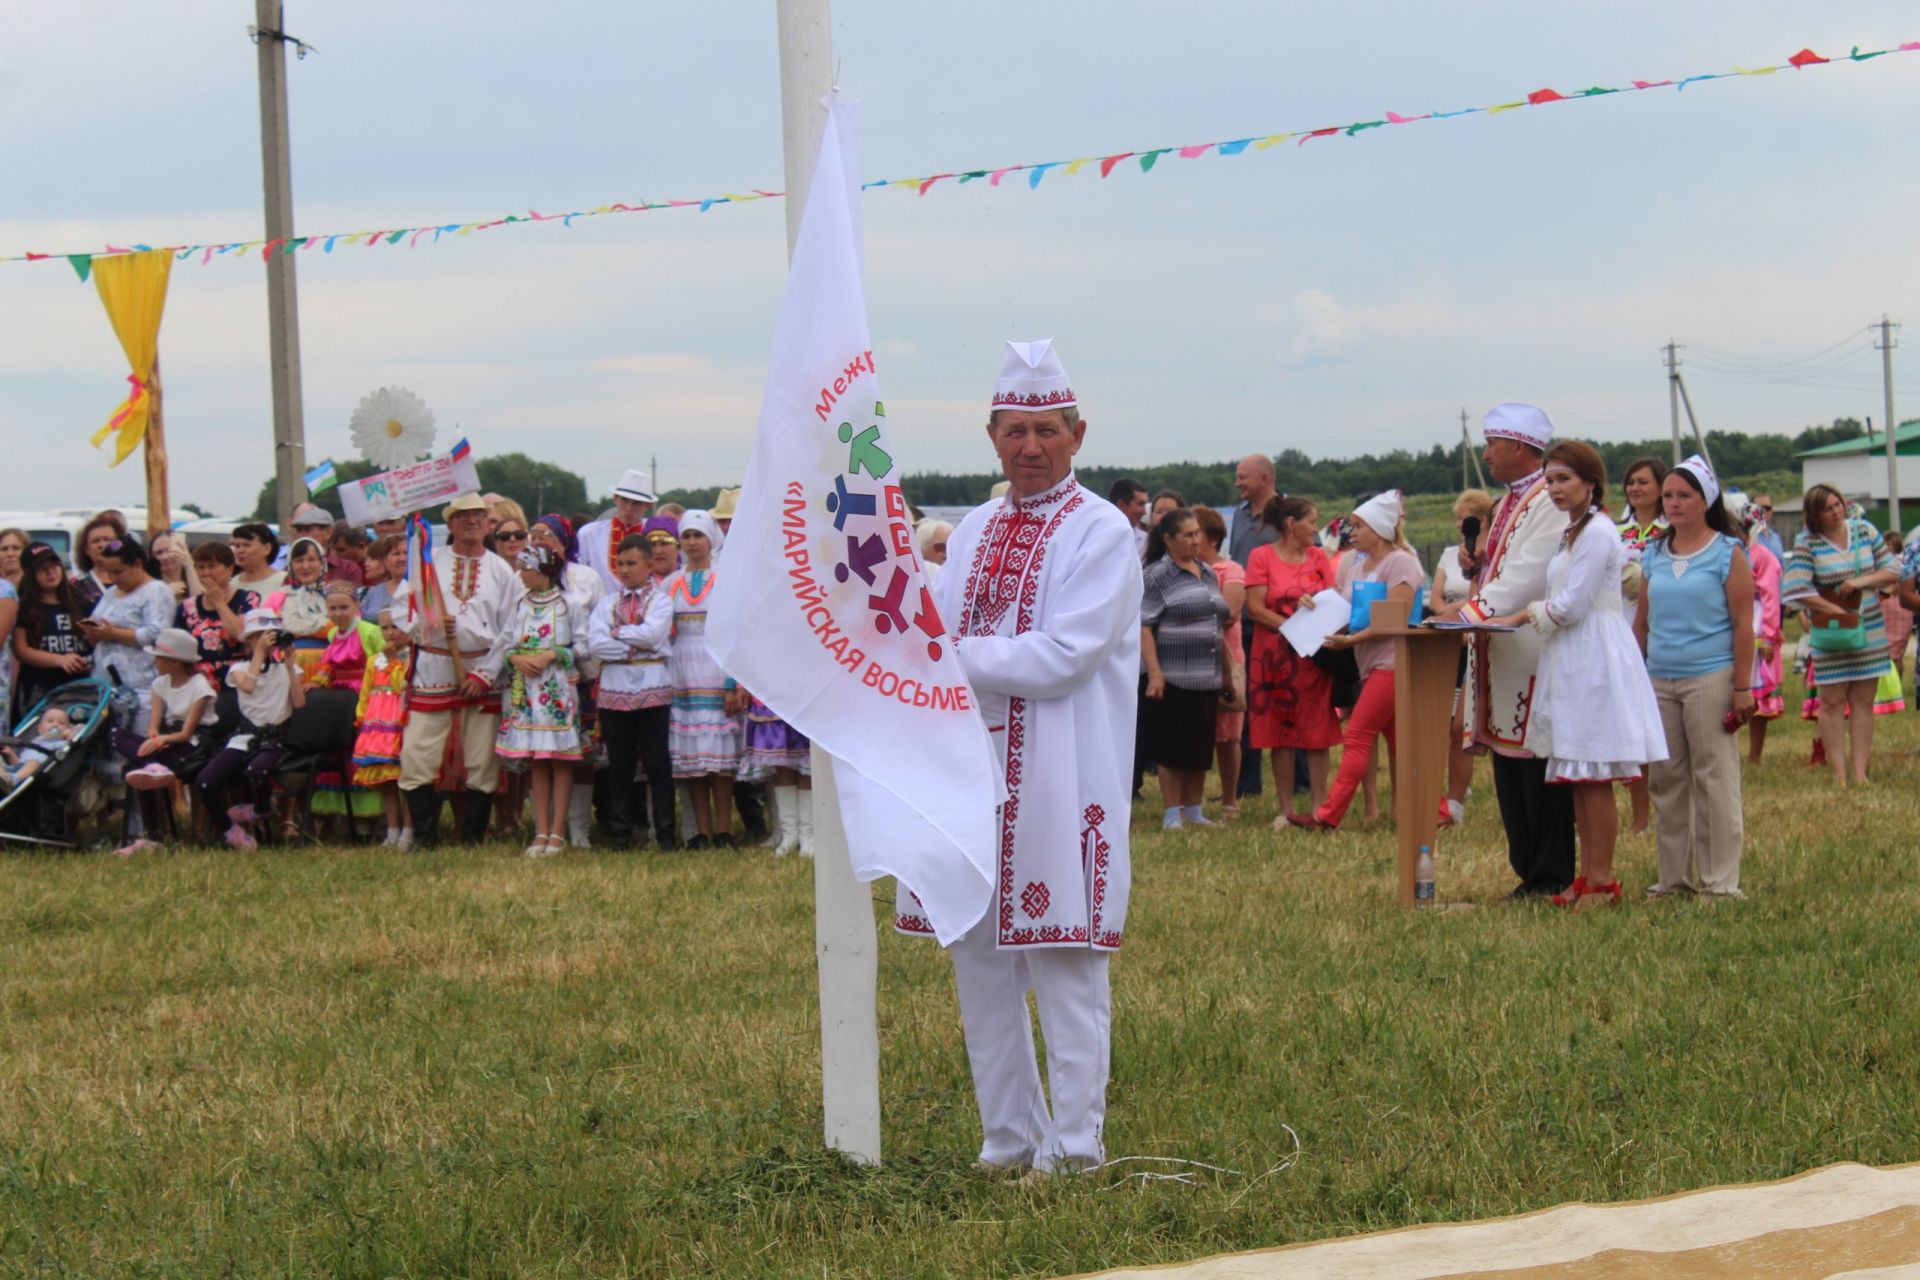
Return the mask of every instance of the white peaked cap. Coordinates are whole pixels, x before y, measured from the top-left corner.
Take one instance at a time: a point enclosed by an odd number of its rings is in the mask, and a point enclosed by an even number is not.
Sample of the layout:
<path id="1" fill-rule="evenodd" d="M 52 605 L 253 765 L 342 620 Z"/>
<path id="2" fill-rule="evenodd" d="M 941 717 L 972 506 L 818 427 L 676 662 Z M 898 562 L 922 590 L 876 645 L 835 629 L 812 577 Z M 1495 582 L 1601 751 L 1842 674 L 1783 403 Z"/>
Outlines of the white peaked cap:
<path id="1" fill-rule="evenodd" d="M 614 495 L 645 503 L 652 503 L 657 500 L 655 495 L 647 488 L 648 480 L 646 473 L 639 469 L 627 469 L 622 474 L 619 481 L 614 488 Z"/>
<path id="2" fill-rule="evenodd" d="M 1483 433 L 1486 438 L 1504 438 L 1516 440 L 1543 451 L 1551 445 L 1555 433 L 1554 424 L 1544 410 L 1529 404 L 1511 402 L 1497 405 L 1485 415 Z"/>
<path id="3" fill-rule="evenodd" d="M 1354 510 L 1353 516 L 1362 521 L 1378 536 L 1384 540 L 1392 542 L 1405 514 L 1402 492 L 1396 489 L 1377 494 Z"/>
<path id="4" fill-rule="evenodd" d="M 992 408 L 1037 412 L 1078 406 L 1067 374 L 1054 351 L 1051 338 L 1024 342 L 1006 341 L 1001 372 L 995 384 Z"/>

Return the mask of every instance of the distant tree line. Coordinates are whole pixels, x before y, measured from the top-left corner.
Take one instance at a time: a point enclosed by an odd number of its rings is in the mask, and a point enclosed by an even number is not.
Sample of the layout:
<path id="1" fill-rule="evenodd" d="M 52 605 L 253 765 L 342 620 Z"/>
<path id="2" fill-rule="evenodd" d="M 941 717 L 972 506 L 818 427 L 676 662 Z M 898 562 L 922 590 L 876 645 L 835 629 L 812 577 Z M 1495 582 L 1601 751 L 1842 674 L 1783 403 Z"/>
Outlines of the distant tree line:
<path id="1" fill-rule="evenodd" d="M 1350 499 L 1396 487 L 1409 494 L 1454 494 L 1460 489 L 1461 463 L 1459 446 L 1436 445 L 1424 452 L 1400 450 L 1343 459 L 1312 459 L 1296 448 L 1273 455 L 1280 489 L 1327 498 Z M 1811 426 L 1792 436 L 1725 431 L 1708 432 L 1707 440 L 1717 471 L 1735 484 L 1782 473 L 1798 475 L 1797 452 L 1864 436 L 1866 427 L 1854 418 L 1838 418 L 1830 426 Z M 477 468 L 483 489 L 515 499 L 531 516 L 548 511 L 596 513 L 607 501 L 590 501 L 583 477 L 560 467 L 512 453 L 478 460 Z M 1238 458 L 1216 462 L 1186 461 L 1139 467 L 1089 466 L 1078 469 L 1082 483 L 1103 494 L 1117 478 L 1133 477 L 1154 493 L 1170 488 L 1191 502 L 1223 507 L 1239 501 L 1232 482 Z M 984 501 L 1000 476 L 992 473 L 953 474 L 927 472 L 907 474 L 901 485 L 915 506 L 972 506 Z M 1671 460 L 1671 440 L 1657 438 L 1635 442 L 1595 443 L 1616 481 L 1633 460 L 1649 455 Z M 666 490 L 660 500 L 692 508 L 709 508 L 717 498 L 719 487 Z M 274 484 L 264 483 L 252 519 L 275 519 Z M 341 484 L 366 477 L 375 469 L 360 460 L 336 464 Z M 337 491 L 329 490 L 314 500 L 338 517 L 341 511 Z M 1695 448 L 1690 438 L 1682 443 L 1689 453 Z"/>
<path id="2" fill-rule="evenodd" d="M 1409 494 L 1454 494 L 1461 488 L 1460 447 L 1437 445 L 1424 452 L 1401 450 L 1342 459 L 1312 459 L 1296 448 L 1273 454 L 1279 489 L 1324 498 L 1354 498 L 1396 487 Z M 1858 420 L 1842 417 L 1828 426 L 1812 426 L 1793 436 L 1710 430 L 1706 440 L 1717 472 L 1734 483 L 1783 472 L 1798 476 L 1798 452 L 1862 436 L 1866 430 Z M 1216 506 L 1239 501 L 1232 483 L 1238 458 L 1210 463 L 1190 461 L 1138 467 L 1092 466 L 1077 469 L 1081 482 L 1103 495 L 1114 481 L 1125 476 L 1138 480 L 1152 492 L 1175 490 L 1190 502 Z M 919 506 L 973 505 L 985 500 L 999 476 L 991 473 L 959 474 L 935 473 L 908 474 L 902 485 L 910 501 Z M 1670 437 L 1631 442 L 1595 443 L 1616 481 L 1634 460 L 1648 455 L 1671 461 Z M 1686 453 L 1697 449 L 1689 437 L 1682 442 Z"/>

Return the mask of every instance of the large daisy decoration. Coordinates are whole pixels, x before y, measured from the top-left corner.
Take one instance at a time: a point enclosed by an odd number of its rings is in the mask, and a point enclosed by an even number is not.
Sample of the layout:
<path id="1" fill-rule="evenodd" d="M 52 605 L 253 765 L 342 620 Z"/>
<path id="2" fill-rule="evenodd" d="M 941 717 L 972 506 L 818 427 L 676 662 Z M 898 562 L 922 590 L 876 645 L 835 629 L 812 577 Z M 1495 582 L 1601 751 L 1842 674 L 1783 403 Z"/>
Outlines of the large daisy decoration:
<path id="1" fill-rule="evenodd" d="M 367 461 L 382 470 L 390 470 L 411 464 L 430 451 L 435 436 L 435 419 L 432 411 L 417 395 L 404 387 L 381 387 L 363 398 L 349 421 L 353 442 Z"/>

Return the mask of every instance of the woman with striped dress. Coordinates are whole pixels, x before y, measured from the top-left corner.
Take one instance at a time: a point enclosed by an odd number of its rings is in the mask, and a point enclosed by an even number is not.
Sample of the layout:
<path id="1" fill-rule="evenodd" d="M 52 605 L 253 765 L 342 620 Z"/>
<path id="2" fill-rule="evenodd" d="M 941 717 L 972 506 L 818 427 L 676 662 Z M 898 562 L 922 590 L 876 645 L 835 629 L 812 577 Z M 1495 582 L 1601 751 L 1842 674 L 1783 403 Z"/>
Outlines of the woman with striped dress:
<path id="1" fill-rule="evenodd" d="M 1786 561 L 1781 594 L 1784 605 L 1805 611 L 1812 625 L 1812 679 L 1819 692 L 1818 731 L 1826 759 L 1839 786 L 1849 785 L 1847 749 L 1851 744 L 1851 783 L 1862 786 L 1867 780 L 1876 687 L 1889 668 L 1887 633 L 1878 593 L 1896 582 L 1894 563 L 1878 531 L 1863 518 L 1850 513 L 1846 499 L 1829 485 L 1817 484 L 1807 490 L 1802 508 L 1807 524 Z"/>

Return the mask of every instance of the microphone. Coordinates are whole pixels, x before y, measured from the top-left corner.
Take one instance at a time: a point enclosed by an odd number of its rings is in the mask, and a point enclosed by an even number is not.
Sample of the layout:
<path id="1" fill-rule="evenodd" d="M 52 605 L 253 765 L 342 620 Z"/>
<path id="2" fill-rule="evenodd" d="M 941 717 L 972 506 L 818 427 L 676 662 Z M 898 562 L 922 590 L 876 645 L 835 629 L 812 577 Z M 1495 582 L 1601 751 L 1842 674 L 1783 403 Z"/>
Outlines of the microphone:
<path id="1" fill-rule="evenodd" d="M 1482 522 L 1478 516 L 1469 515 L 1463 518 L 1461 523 L 1462 539 L 1460 554 L 1461 568 L 1469 579 L 1477 577 L 1479 570 L 1477 544 Z"/>

